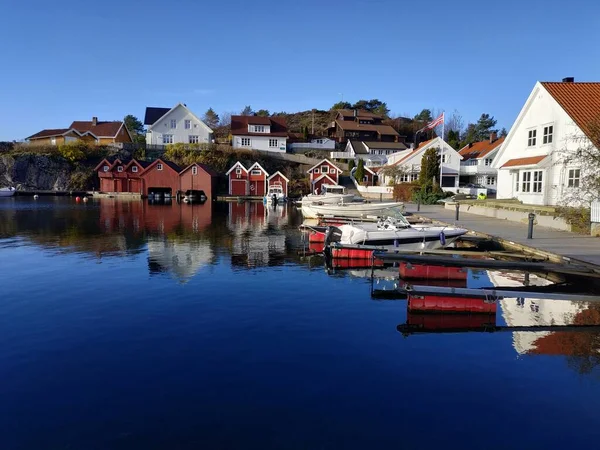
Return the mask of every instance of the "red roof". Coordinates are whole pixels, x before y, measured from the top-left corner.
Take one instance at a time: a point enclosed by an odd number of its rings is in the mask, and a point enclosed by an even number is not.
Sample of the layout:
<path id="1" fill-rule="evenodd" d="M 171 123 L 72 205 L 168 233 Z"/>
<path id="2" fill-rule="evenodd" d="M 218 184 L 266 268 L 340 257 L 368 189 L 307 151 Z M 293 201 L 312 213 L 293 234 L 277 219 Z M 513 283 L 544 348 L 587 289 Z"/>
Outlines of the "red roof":
<path id="1" fill-rule="evenodd" d="M 599 137 L 594 135 L 592 123 L 596 122 L 600 125 L 600 82 L 541 82 L 544 87 L 587 136 L 592 139 L 596 139 Z"/>
<path id="2" fill-rule="evenodd" d="M 285 118 L 281 117 L 269 117 L 247 116 L 231 116 L 231 135 L 256 136 L 266 136 L 287 137 L 287 127 Z M 248 124 L 257 125 L 270 125 L 270 133 L 252 133 L 248 132 Z"/>
<path id="3" fill-rule="evenodd" d="M 124 123 L 121 121 L 111 121 L 103 122 L 99 121 L 94 126 L 92 121 L 74 121 L 69 127 L 82 133 L 88 131 L 92 133 L 98 137 L 116 137 L 119 130 Z"/>
<path id="4" fill-rule="evenodd" d="M 69 128 L 64 128 L 62 129 L 46 129 L 39 132 L 28 137 L 27 139 L 37 139 L 46 137 L 59 136 L 65 134 L 68 130 L 69 132 Z"/>
<path id="5" fill-rule="evenodd" d="M 491 142 L 488 138 L 488 140 L 481 141 L 470 144 L 462 148 L 459 152 L 460 155 L 463 156 L 464 160 L 481 158 L 488 154 L 500 146 L 506 138 L 502 137 Z"/>
<path id="6" fill-rule="evenodd" d="M 506 162 L 501 168 L 508 167 L 512 167 L 530 165 L 535 165 L 539 163 L 547 157 L 547 155 L 542 155 L 540 156 L 528 157 L 524 158 L 520 158 L 512 159 Z"/>

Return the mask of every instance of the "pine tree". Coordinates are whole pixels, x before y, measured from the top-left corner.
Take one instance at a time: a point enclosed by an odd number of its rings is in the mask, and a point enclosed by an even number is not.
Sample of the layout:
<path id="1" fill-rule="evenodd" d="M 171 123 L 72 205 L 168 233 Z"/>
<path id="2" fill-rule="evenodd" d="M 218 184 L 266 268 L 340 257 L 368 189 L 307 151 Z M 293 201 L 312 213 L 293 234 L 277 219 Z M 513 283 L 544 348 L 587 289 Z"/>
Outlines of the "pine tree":
<path id="1" fill-rule="evenodd" d="M 439 184 L 440 163 L 439 148 L 429 148 L 424 154 L 421 163 L 421 170 L 419 176 L 419 183 L 423 189 L 428 190 L 429 186 L 433 187 L 433 179 L 435 178 Z"/>
<path id="2" fill-rule="evenodd" d="M 305 141 L 308 141 L 309 139 L 309 133 L 308 126 L 305 126 L 303 130 L 303 137 Z"/>
<path id="3" fill-rule="evenodd" d="M 355 161 L 352 159 L 348 161 L 348 169 L 350 173 L 355 166 Z"/>
<path id="4" fill-rule="evenodd" d="M 499 137 L 506 137 L 508 135 L 508 131 L 503 127 L 500 132 Z"/>
<path id="5" fill-rule="evenodd" d="M 203 120 L 209 127 L 213 129 L 217 127 L 218 126 L 220 121 L 219 116 L 212 108 L 209 108 L 206 112 L 203 117 Z"/>
<path id="6" fill-rule="evenodd" d="M 364 162 L 363 158 L 358 160 L 357 168 L 355 172 L 355 179 L 360 183 L 363 181 L 365 172 L 364 167 Z"/>
<path id="7" fill-rule="evenodd" d="M 250 116 L 254 115 L 254 111 L 252 109 L 250 105 L 248 105 L 244 107 L 245 108 L 241 111 L 241 115 L 244 116 Z"/>

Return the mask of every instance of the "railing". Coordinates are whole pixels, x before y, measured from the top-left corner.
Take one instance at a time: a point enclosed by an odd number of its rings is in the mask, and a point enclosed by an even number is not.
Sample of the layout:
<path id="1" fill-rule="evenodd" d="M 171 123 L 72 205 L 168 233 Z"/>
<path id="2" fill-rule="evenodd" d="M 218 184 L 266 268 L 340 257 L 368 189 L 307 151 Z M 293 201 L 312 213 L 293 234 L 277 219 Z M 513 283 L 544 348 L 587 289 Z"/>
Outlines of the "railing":
<path id="1" fill-rule="evenodd" d="M 330 156 L 332 159 L 353 159 L 354 157 L 354 155 L 352 153 L 348 152 L 332 152 L 331 151 Z"/>
<path id="2" fill-rule="evenodd" d="M 600 200 L 596 201 L 591 202 L 591 222 L 598 223 L 600 223 Z"/>

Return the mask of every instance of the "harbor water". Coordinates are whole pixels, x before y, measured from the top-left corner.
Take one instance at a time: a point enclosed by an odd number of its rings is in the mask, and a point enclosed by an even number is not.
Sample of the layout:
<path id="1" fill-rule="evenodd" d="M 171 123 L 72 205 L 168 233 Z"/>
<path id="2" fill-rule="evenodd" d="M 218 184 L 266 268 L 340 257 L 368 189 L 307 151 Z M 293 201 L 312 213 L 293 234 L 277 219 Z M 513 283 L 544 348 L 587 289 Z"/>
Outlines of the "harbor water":
<path id="1" fill-rule="evenodd" d="M 600 399 L 600 334 L 597 330 L 434 333 L 414 334 L 399 331 L 407 322 L 440 331 L 449 321 L 474 330 L 491 321 L 501 326 L 572 325 L 600 324 L 600 305 L 521 298 L 501 300 L 493 314 L 453 316 L 409 311 L 405 300 L 373 300 L 369 269 L 327 269 L 322 258 L 302 255 L 306 242 L 298 229 L 303 217 L 292 207 L 268 207 L 258 203 L 186 205 L 110 200 L 77 203 L 71 198 L 44 197 L 0 199 L 0 449 L 354 449 L 377 448 L 546 448 L 594 446 L 600 434 L 597 404 Z M 475 287 L 522 281 L 519 274 L 470 271 L 465 284 Z M 380 268 L 376 285 L 395 287 L 398 268 Z"/>

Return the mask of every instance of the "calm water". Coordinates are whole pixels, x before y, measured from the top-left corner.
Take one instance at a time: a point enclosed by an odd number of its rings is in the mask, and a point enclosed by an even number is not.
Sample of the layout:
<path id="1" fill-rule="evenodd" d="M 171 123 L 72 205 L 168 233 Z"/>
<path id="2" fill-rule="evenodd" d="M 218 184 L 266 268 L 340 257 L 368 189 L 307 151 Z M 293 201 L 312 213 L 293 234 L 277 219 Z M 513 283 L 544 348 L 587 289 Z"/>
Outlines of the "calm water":
<path id="1" fill-rule="evenodd" d="M 600 434 L 599 334 L 590 332 L 482 333 L 401 335 L 396 326 L 416 322 L 435 328 L 444 326 L 444 316 L 407 313 L 407 301 L 375 301 L 370 298 L 370 281 L 361 270 L 326 272 L 321 259 L 298 257 L 300 219 L 294 209 L 269 211 L 257 204 L 161 206 L 108 200 L 83 205 L 67 198 L 0 200 L 0 449 L 353 449 L 376 448 L 521 448 L 596 447 Z M 587 323 L 600 317 L 598 309 L 575 303 L 509 299 L 502 302 L 494 318 L 498 324 L 519 325 Z M 520 282 L 518 276 L 485 273 L 470 274 L 468 286 L 487 285 L 499 280 Z M 491 318 L 459 317 L 474 326 Z"/>

